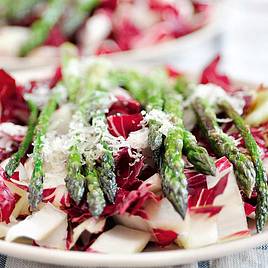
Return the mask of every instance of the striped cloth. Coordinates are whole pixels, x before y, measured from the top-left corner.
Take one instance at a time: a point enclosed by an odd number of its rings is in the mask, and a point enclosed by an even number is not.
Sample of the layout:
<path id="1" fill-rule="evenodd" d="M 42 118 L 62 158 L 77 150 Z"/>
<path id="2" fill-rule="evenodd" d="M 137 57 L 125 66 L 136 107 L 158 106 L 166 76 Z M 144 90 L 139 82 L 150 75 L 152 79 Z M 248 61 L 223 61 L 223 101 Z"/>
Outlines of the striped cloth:
<path id="1" fill-rule="evenodd" d="M 254 268 L 263 268 L 268 267 L 268 244 L 260 247 L 246 251 L 241 253 L 218 259 L 207 261 L 199 261 L 201 262 L 186 265 L 176 266 L 167 266 L 161 268 Z M 44 264 L 36 263 L 18 259 L 11 257 L 7 257 L 3 255 L 0 255 L 0 268 L 64 268 L 61 266 L 50 265 Z"/>

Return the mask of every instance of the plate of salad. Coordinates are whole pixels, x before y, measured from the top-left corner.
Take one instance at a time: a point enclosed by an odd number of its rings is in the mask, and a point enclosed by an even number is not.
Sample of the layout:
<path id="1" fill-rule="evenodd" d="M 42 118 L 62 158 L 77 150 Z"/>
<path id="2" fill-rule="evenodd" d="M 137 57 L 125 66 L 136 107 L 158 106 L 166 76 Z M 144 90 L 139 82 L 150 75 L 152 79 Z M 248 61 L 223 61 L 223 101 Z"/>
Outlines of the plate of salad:
<path id="1" fill-rule="evenodd" d="M 1 114 L 0 133 L 0 221 L 0 253 L 35 261 L 78 266 L 160 266 L 186 263 L 219 257 L 259 245 L 267 241 L 268 233 L 265 228 L 268 216 L 267 153 L 268 116 L 265 108 L 268 100 L 268 90 L 263 86 L 250 91 L 241 85 L 233 85 L 229 78 L 217 72 L 218 56 L 203 72 L 199 81 L 194 81 L 172 68 L 140 69 L 123 68 L 103 59 L 78 59 L 76 48 L 69 44 L 62 48 L 61 65 L 51 78 L 30 82 L 20 85 L 4 70 L 0 71 Z"/>
<path id="2" fill-rule="evenodd" d="M 215 26 L 214 19 L 214 4 L 209 1 L 189 0 L 177 0 L 173 1 L 161 0 L 137 0 L 133 1 L 123 0 L 89 0 L 85 1 L 57 0 L 46 1 L 30 0 L 20 0 L 13 3 L 5 0 L 0 5 L 1 20 L 0 37 L 2 41 L 0 45 L 0 52 L 1 66 L 11 70 L 28 68 L 42 65 L 42 66 L 55 63 L 55 59 L 59 59 L 59 46 L 66 41 L 76 44 L 82 55 L 109 55 L 113 57 L 128 59 L 149 59 L 172 54 L 170 50 L 185 53 L 185 49 L 194 46 L 202 40 L 207 40 L 214 31 Z"/>

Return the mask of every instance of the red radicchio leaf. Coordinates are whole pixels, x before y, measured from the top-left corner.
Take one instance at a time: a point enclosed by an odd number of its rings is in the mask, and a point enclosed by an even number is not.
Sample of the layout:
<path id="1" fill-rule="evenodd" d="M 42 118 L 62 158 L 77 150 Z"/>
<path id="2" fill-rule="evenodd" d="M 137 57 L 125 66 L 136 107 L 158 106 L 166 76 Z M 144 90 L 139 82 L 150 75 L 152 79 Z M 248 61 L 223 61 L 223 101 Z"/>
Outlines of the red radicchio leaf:
<path id="1" fill-rule="evenodd" d="M 115 158 L 116 166 L 116 172 L 117 178 L 116 178 L 118 186 L 124 189 L 128 190 L 132 190 L 136 189 L 141 185 L 142 181 L 139 180 L 138 177 L 144 165 L 143 158 L 136 160 L 129 155 L 129 153 L 128 148 L 122 148 L 117 154 Z"/>
<path id="2" fill-rule="evenodd" d="M 101 8 L 109 9 L 114 10 L 117 6 L 117 2 L 119 1 L 115 0 L 101 0 L 100 7 Z"/>
<path id="3" fill-rule="evenodd" d="M 177 70 L 177 69 L 170 65 L 166 65 L 166 69 L 167 73 L 170 78 L 177 78 L 184 75 L 183 74 L 183 73 Z"/>
<path id="4" fill-rule="evenodd" d="M 12 152 L 7 152 L 4 148 L 0 148 L 0 162 L 4 161 L 6 159 L 12 155 Z"/>
<path id="5" fill-rule="evenodd" d="M 111 54 L 111 53 L 120 52 L 121 50 L 117 43 L 115 41 L 108 39 L 110 40 L 105 40 L 100 44 L 98 48 L 95 52 L 96 55 Z"/>
<path id="6" fill-rule="evenodd" d="M 0 222 L 4 222 L 9 223 L 10 221 L 10 219 L 9 219 L 15 207 L 17 199 L 12 193 L 9 189 L 4 183 L 5 177 L 4 171 L 2 167 L 0 167 Z"/>
<path id="7" fill-rule="evenodd" d="M 103 215 L 108 216 L 110 216 L 116 214 L 123 214 L 127 212 L 133 215 L 139 216 L 145 219 L 148 219 L 148 216 L 143 207 L 146 201 L 151 199 L 155 201 L 155 202 L 159 201 L 159 197 L 157 197 L 154 193 L 149 190 L 149 184 L 141 184 L 141 186 L 136 190 L 128 191 L 121 188 L 119 188 L 117 194 L 115 202 L 115 204 L 106 206 Z"/>
<path id="8" fill-rule="evenodd" d="M 129 98 L 128 99 L 124 97 L 120 96 L 117 96 L 117 101 L 113 103 L 109 110 L 109 111 L 108 115 L 123 114 L 129 114 L 127 115 L 133 114 L 137 114 L 139 113 L 141 109 L 141 105 L 136 100 Z"/>
<path id="9" fill-rule="evenodd" d="M 206 214 L 210 217 L 212 217 L 216 215 L 221 211 L 223 207 L 221 206 L 209 206 L 205 207 L 194 207 L 189 209 L 190 213 L 195 214 Z"/>
<path id="10" fill-rule="evenodd" d="M 244 202 L 244 208 L 246 216 L 248 216 L 254 212 L 255 212 L 256 207 L 254 206 L 249 203 Z"/>
<path id="11" fill-rule="evenodd" d="M 115 23 L 113 31 L 114 33 L 114 38 L 121 50 L 128 50 L 132 48 L 132 44 L 133 40 L 138 37 L 141 33 L 139 29 L 126 17 L 124 17 L 124 18 L 116 20 Z"/>
<path id="12" fill-rule="evenodd" d="M 227 92 L 231 92 L 236 90 L 232 85 L 230 79 L 225 75 L 219 74 L 218 70 L 217 70 L 220 59 L 220 55 L 217 55 L 208 66 L 204 69 L 200 79 L 200 83 L 205 84 L 212 83 L 217 85 L 221 87 L 227 91 Z"/>
<path id="13" fill-rule="evenodd" d="M 67 213 L 68 217 L 68 221 L 72 223 L 80 223 L 91 217 L 86 200 L 83 200 L 82 204 L 77 205 L 73 200 L 70 200 L 70 206 L 68 207 L 62 208 L 65 213 Z"/>
<path id="14" fill-rule="evenodd" d="M 0 69 L 0 122 L 4 122 L 9 121 L 16 123 L 24 123 L 27 121 L 28 115 L 28 110 L 27 105 L 23 97 L 22 91 L 22 87 L 17 87 L 14 79 L 2 69 Z"/>
<path id="15" fill-rule="evenodd" d="M 117 136 L 122 136 L 126 139 L 128 137 L 129 133 L 141 129 L 141 127 L 140 123 L 143 119 L 143 117 L 141 113 L 137 114 L 129 115 L 115 115 L 109 116 L 107 117 L 108 125 L 108 129 L 110 133 L 114 136 L 119 137 Z"/>
<path id="16" fill-rule="evenodd" d="M 209 189 L 205 189 L 197 190 L 195 194 L 194 195 L 190 195 L 188 201 L 188 206 L 189 208 L 199 206 L 203 206 L 212 205 L 216 197 L 224 192 L 225 188 L 227 184 L 228 178 L 228 174 L 227 174 L 222 178 L 221 178 L 219 182 L 213 187 Z"/>
<path id="17" fill-rule="evenodd" d="M 62 71 L 60 66 L 58 67 L 57 68 L 52 78 L 50 79 L 49 84 L 49 88 L 52 88 L 56 86 L 58 82 L 62 80 Z"/>
<path id="18" fill-rule="evenodd" d="M 193 4 L 194 8 L 196 13 L 200 13 L 207 12 L 209 11 L 211 6 L 208 3 L 200 1 L 194 1 Z"/>
<path id="19" fill-rule="evenodd" d="M 155 11 L 159 13 L 165 18 L 169 16 L 173 16 L 177 17 L 179 16 L 179 12 L 175 5 L 171 5 L 173 4 L 166 2 L 168 1 L 154 0 L 150 0 L 149 3 L 150 8 Z"/>
<path id="20" fill-rule="evenodd" d="M 66 40 L 66 39 L 63 34 L 59 26 L 57 25 L 55 25 L 50 31 L 50 32 L 47 38 L 44 43 L 44 45 L 53 46 L 57 47 L 63 44 Z"/>
<path id="21" fill-rule="evenodd" d="M 153 233 L 155 240 L 156 238 L 156 243 L 160 245 L 161 246 L 167 246 L 174 242 L 174 241 L 177 237 L 177 233 L 174 232 L 170 230 L 166 230 L 155 228 L 154 230 L 153 228 Z"/>
<path id="22" fill-rule="evenodd" d="M 266 123 L 258 127 L 250 129 L 251 133 L 255 140 L 261 150 L 263 159 L 267 157 L 268 157 L 268 123 Z M 234 127 L 233 129 L 233 124 L 230 124 L 225 126 L 225 129 L 227 129 L 229 135 L 230 135 L 235 139 L 238 144 L 237 146 L 242 150 L 245 150 L 245 144 L 244 140 L 239 133 Z"/>
<path id="23" fill-rule="evenodd" d="M 232 166 L 226 157 L 221 157 L 223 158 L 218 159 L 215 163 L 217 169 L 216 173 L 219 178 L 217 184 L 213 187 L 209 189 L 207 187 L 206 177 L 205 175 L 194 172 L 187 171 L 186 174 L 188 182 L 189 191 L 188 206 L 190 213 L 206 213 L 211 217 L 217 214 L 221 211 L 222 207 L 213 205 L 215 198 L 223 193 L 227 185 L 229 174 L 230 172 L 225 173 L 229 169 L 230 171 Z"/>

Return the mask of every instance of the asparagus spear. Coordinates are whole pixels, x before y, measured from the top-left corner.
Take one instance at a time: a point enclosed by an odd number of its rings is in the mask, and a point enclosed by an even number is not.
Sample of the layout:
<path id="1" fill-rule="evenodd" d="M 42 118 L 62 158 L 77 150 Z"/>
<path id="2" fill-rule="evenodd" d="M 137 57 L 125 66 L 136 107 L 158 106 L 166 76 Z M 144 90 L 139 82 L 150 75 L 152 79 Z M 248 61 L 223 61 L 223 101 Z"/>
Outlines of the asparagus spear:
<path id="1" fill-rule="evenodd" d="M 35 210 L 42 199 L 43 179 L 44 176 L 43 165 L 42 151 L 43 147 L 43 141 L 46 134 L 50 119 L 57 106 L 59 95 L 54 93 L 47 104 L 41 112 L 40 116 L 39 116 L 37 125 L 35 129 L 35 135 L 33 145 L 34 143 L 33 155 L 34 167 L 29 187 L 29 203 L 32 210 Z"/>
<path id="2" fill-rule="evenodd" d="M 46 10 L 40 19 L 33 23 L 33 24 L 31 28 L 31 34 L 29 38 L 23 45 L 20 50 L 19 55 L 21 56 L 25 56 L 31 52 L 32 50 L 40 45 L 45 41 L 48 36 L 50 31 L 58 21 L 59 19 L 62 15 L 64 11 L 64 8 L 66 0 L 51 0 Z"/>
<path id="3" fill-rule="evenodd" d="M 181 76 L 177 78 L 174 85 L 174 90 L 185 98 L 185 99 L 189 97 L 192 93 L 192 91 L 190 87 L 189 86 L 189 82 L 186 77 L 182 76 Z"/>
<path id="4" fill-rule="evenodd" d="M 148 113 L 152 111 L 162 111 L 164 103 L 163 96 L 164 81 L 162 80 L 166 78 L 160 77 L 164 74 L 160 73 L 155 73 L 155 75 L 153 74 L 149 77 L 147 79 L 145 87 L 147 90 L 146 109 Z M 158 167 L 160 162 L 161 147 L 163 143 L 163 135 L 160 131 L 161 124 L 155 119 L 149 119 L 148 124 L 149 128 L 148 141 L 150 148 L 152 149 L 154 161 Z M 155 77 L 157 76 L 159 77 L 156 81 Z"/>
<path id="5" fill-rule="evenodd" d="M 74 8 L 71 11 L 66 17 L 64 21 L 63 30 L 64 34 L 67 36 L 72 36 L 75 32 L 82 24 L 85 20 L 90 14 L 91 11 L 99 4 L 100 4 L 100 0 L 85 0 L 81 1 L 76 1 Z"/>
<path id="6" fill-rule="evenodd" d="M 256 174 L 253 163 L 247 156 L 240 152 L 232 138 L 225 134 L 219 126 L 216 119 L 216 115 L 214 111 L 210 105 L 205 100 L 197 97 L 193 103 L 193 107 L 197 117 L 199 125 L 201 130 L 208 140 L 210 144 L 216 155 L 220 156 L 225 156 L 231 161 L 234 166 L 234 169 L 239 187 L 248 197 L 250 197 L 255 184 Z"/>
<path id="7" fill-rule="evenodd" d="M 87 202 L 89 206 L 89 209 L 92 215 L 96 217 L 101 215 L 106 204 L 106 202 L 102 191 L 100 187 L 99 178 L 99 176 L 96 168 L 92 166 L 90 171 L 88 167 L 87 168 L 87 169 L 85 177 L 85 183 L 86 181 L 88 191 L 87 196 Z"/>
<path id="8" fill-rule="evenodd" d="M 204 147 L 198 145 L 196 140 L 193 134 L 184 128 L 182 117 L 182 100 L 181 96 L 172 91 L 165 94 L 165 106 L 164 110 L 171 115 L 173 123 L 182 129 L 183 135 L 183 153 L 186 155 L 189 162 L 193 164 L 196 170 L 201 172 L 205 174 L 214 175 L 216 171 L 216 168 L 214 162 L 210 157 L 207 151 Z"/>
<path id="9" fill-rule="evenodd" d="M 187 194 L 188 196 L 187 187 L 187 182 L 186 178 L 184 174 L 184 162 L 182 158 L 183 136 L 183 132 L 182 128 L 178 125 L 170 129 L 164 141 L 164 154 L 161 167 L 162 183 L 162 188 L 165 195 L 169 200 L 172 204 L 178 213 L 184 218 L 186 213 L 187 205 Z"/>
<path id="10" fill-rule="evenodd" d="M 67 162 L 67 175 L 65 179 L 66 185 L 66 186 L 71 197 L 78 205 L 82 199 L 83 196 L 85 191 L 85 179 L 83 175 L 81 174 L 82 164 L 82 157 L 78 149 L 77 145 L 73 145 L 70 150 L 70 153 Z"/>
<path id="11" fill-rule="evenodd" d="M 256 187 L 258 194 L 257 198 L 256 217 L 256 223 L 257 231 L 260 232 L 262 231 L 268 219 L 268 194 L 267 175 L 262 162 L 261 157 L 261 153 L 260 149 L 257 144 L 248 127 L 242 118 L 227 101 L 222 101 L 219 105 L 233 121 L 236 127 L 239 131 L 245 142 L 245 145 L 249 152 L 252 160 L 254 164 L 256 171 Z"/>
<path id="12" fill-rule="evenodd" d="M 100 185 L 107 198 L 109 202 L 114 203 L 115 196 L 117 191 L 116 177 L 115 172 L 115 166 L 114 162 L 113 153 L 109 147 L 109 146 L 102 136 L 99 143 L 101 144 L 104 150 L 104 152 L 100 160 L 100 165 L 98 168 L 99 177 Z M 100 111 L 96 112 L 98 113 L 93 113 L 95 114 L 93 118 L 93 125 L 94 125 L 100 128 L 102 133 L 104 133 L 107 131 L 106 124 L 106 118 L 104 113 Z"/>
<path id="13" fill-rule="evenodd" d="M 32 101 L 28 101 L 28 106 L 30 109 L 31 113 L 28 122 L 28 127 L 27 132 L 23 140 L 20 145 L 19 149 L 16 153 L 12 155 L 8 163 L 5 168 L 6 173 L 8 177 L 11 177 L 18 166 L 23 156 L 24 156 L 28 149 L 33 137 L 34 130 L 36 123 L 38 115 L 38 107 Z"/>
<path id="14" fill-rule="evenodd" d="M 99 64 L 95 66 L 90 65 L 87 74 L 86 79 L 79 81 L 79 79 L 76 75 L 71 81 L 66 71 L 66 81 L 65 83 L 69 91 L 69 98 L 77 104 L 85 126 L 89 126 L 89 122 L 91 122 L 96 132 L 100 137 L 99 144 L 104 148 L 104 152 L 98 167 L 97 167 L 94 159 L 86 153 L 80 152 L 81 158 L 84 157 L 86 161 L 84 181 L 86 184 L 76 185 L 84 190 L 87 185 L 87 199 L 92 215 L 100 215 L 105 205 L 103 194 L 103 191 L 110 202 L 114 202 L 117 187 L 115 179 L 113 154 L 106 142 L 103 139 L 103 134 L 109 130 L 107 130 L 105 113 L 108 105 L 111 102 L 107 101 L 108 89 L 100 87 L 103 78 L 106 74 L 106 67 Z M 69 51 L 64 60 L 64 69 L 67 70 L 73 55 Z M 73 176 L 69 176 L 71 180 L 75 181 L 80 179 Z M 75 138 L 77 138 L 79 145 L 79 135 Z M 98 198 L 99 204 L 96 203 Z M 81 170 L 81 163 L 80 165 L 80 172 Z"/>
<path id="15" fill-rule="evenodd" d="M 5 5 L 4 5 L 7 10 L 6 13 L 7 19 L 13 22 L 18 22 L 23 19 L 31 13 L 31 12 L 37 4 L 43 1 L 41 0 L 16 0 L 18 1 L 1 0 L 3 1 Z"/>
<path id="16" fill-rule="evenodd" d="M 150 119 L 148 123 L 149 127 L 149 143 L 154 155 L 154 160 L 160 167 L 162 178 L 162 188 L 165 195 L 170 201 L 181 216 L 184 218 L 187 206 L 187 187 L 186 178 L 183 172 L 184 168 L 184 163 L 182 159 L 183 135 L 183 130 L 179 124 L 169 129 L 163 145 L 163 135 L 160 131 L 161 123 L 156 119 Z M 147 113 L 154 110 L 163 113 L 163 106 L 164 102 L 162 92 L 163 94 L 163 89 L 166 85 L 163 80 L 156 80 L 150 77 L 145 77 L 133 72 L 128 75 L 128 79 L 124 78 L 125 76 L 119 80 L 123 86 L 127 88 L 133 96 L 146 106 Z M 164 155 L 161 162 L 160 155 L 162 148 L 164 151 Z"/>

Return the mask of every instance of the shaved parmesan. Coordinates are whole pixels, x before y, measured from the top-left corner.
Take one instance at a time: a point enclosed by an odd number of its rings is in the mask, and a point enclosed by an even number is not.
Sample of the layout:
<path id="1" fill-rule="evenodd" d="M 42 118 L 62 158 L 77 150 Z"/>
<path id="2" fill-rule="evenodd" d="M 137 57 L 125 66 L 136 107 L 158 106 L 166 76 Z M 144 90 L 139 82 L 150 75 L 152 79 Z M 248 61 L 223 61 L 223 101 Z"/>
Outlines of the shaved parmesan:
<path id="1" fill-rule="evenodd" d="M 68 134 L 69 124 L 72 118 L 72 116 L 74 109 L 75 108 L 73 104 L 70 103 L 62 105 L 58 110 L 57 110 L 53 113 L 48 130 L 48 132 L 52 132 L 54 131 L 59 135 Z"/>
<path id="2" fill-rule="evenodd" d="M 36 240 L 35 243 L 40 246 L 42 246 L 48 248 L 62 249 L 66 249 L 67 230 L 68 225 L 67 218 L 67 216 L 64 221 L 51 233 L 45 238 L 41 240 Z"/>
<path id="3" fill-rule="evenodd" d="M 173 126 L 172 122 L 171 122 L 168 114 L 164 112 L 159 110 L 153 109 L 145 116 L 145 121 L 148 122 L 151 120 L 153 120 L 161 124 L 161 126 L 159 130 L 162 134 L 166 136 L 168 132 Z"/>
<path id="4" fill-rule="evenodd" d="M 55 208 L 54 206 L 47 202 L 40 211 L 36 212 L 29 216 L 25 219 L 17 224 L 13 226 L 8 230 L 5 240 L 10 242 L 22 237 L 26 237 L 32 239 L 36 241 L 40 241 L 45 239 L 49 237 L 54 231 L 66 221 L 67 216 L 64 212 L 60 210 Z"/>
<path id="5" fill-rule="evenodd" d="M 86 220 L 73 229 L 73 233 L 72 242 L 70 246 L 70 248 L 72 248 L 80 236 L 84 231 L 88 231 L 91 234 L 96 234 L 102 232 L 106 222 L 106 218 L 100 219 L 91 218 Z"/>
<path id="6" fill-rule="evenodd" d="M 97 252 L 109 254 L 127 254 L 141 252 L 145 247 L 150 239 L 150 234 L 145 232 L 135 230 L 118 225 L 112 229 L 100 235 L 91 246 L 90 249 Z"/>
<path id="7" fill-rule="evenodd" d="M 30 93 L 25 93 L 24 96 L 26 100 L 30 100 L 34 102 L 40 109 L 44 107 L 44 106 L 48 101 L 51 95 L 51 91 L 48 85 L 40 85 L 34 90 Z"/>
<path id="8" fill-rule="evenodd" d="M 128 138 L 127 137 L 127 142 L 128 142 L 131 148 L 135 149 L 140 150 L 148 148 L 148 137 L 149 129 L 147 128 L 143 128 L 139 130 L 134 132 L 130 132 Z"/>

